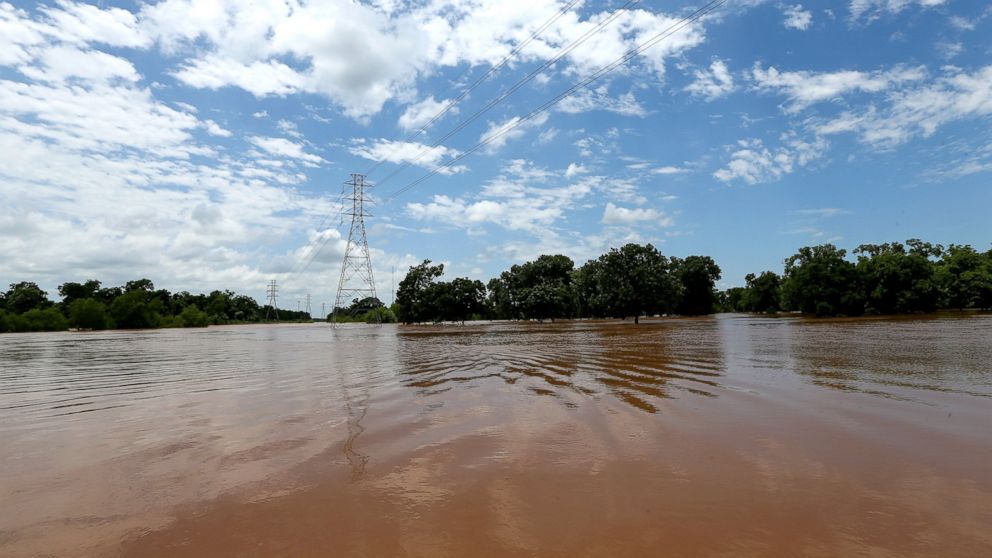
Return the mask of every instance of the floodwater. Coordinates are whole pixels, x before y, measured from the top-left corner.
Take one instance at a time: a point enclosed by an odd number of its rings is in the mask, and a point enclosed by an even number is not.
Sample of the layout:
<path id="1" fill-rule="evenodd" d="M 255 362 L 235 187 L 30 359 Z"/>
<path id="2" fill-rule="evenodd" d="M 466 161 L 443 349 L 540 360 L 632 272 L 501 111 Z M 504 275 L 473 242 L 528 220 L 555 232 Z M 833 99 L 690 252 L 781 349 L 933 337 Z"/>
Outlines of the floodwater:
<path id="1" fill-rule="evenodd" d="M 0 340 L 0 556 L 35 556 L 971 556 L 992 556 L 992 316 L 969 315 L 891 319 L 822 320 L 721 315 L 715 317 L 628 322 L 508 323 L 430 327 L 237 326 L 192 330 L 1 335 Z"/>

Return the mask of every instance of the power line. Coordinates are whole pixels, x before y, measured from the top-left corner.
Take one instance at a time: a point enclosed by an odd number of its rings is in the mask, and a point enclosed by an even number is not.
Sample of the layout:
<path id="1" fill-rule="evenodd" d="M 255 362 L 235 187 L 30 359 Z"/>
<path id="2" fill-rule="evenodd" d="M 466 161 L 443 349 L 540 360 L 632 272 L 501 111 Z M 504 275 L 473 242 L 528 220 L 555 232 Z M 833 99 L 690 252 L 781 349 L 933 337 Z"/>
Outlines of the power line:
<path id="1" fill-rule="evenodd" d="M 634 57 L 723 5 L 728 0 L 713 0 L 688 16 L 629 51 L 622 56 L 533 110 L 513 124 L 494 134 L 488 136 L 470 149 L 461 153 L 447 162 L 436 167 L 425 175 L 405 186 L 391 193 L 383 199 L 383 203 L 389 203 L 400 195 L 422 183 L 447 168 L 503 136 L 519 126 L 537 116 L 579 90 L 585 87 L 616 68 L 625 64 Z"/>
<path id="2" fill-rule="evenodd" d="M 559 52 L 556 56 L 548 60 L 472 115 L 429 146 L 422 147 L 415 158 L 404 162 L 394 171 L 378 182 L 380 186 L 393 178 L 414 163 L 421 160 L 428 150 L 438 146 L 459 132 L 541 74 L 545 70 L 560 61 L 590 38 L 615 20 L 627 10 L 640 2 L 640 0 L 629 0 L 607 18 L 586 32 Z"/>
<path id="3" fill-rule="evenodd" d="M 580 0 L 571 0 L 541 25 L 524 41 L 520 43 L 498 63 L 490 69 L 467 88 L 455 99 L 446 103 L 445 107 L 431 118 L 428 122 L 402 140 L 408 142 L 427 131 L 432 125 L 442 118 L 464 99 L 469 94 L 508 63 L 528 45 L 578 3 Z M 290 280 L 303 273 L 329 239 L 318 236 L 308 243 L 304 256 L 297 261 L 288 273 Z M 387 161 L 385 157 L 373 165 L 364 175 L 369 175 Z M 317 231 L 321 232 L 332 212 L 328 212 L 323 218 Z M 471 69 L 470 65 L 454 82 L 458 83 Z M 423 151 L 418 154 L 417 160 L 423 157 Z M 636 0 L 627 4 L 635 4 L 641 0 Z M 401 169 L 410 165 L 406 163 Z M 303 269 L 297 269 L 302 265 Z"/>
<path id="4" fill-rule="evenodd" d="M 488 71 L 460 93 L 455 99 L 449 100 L 441 110 L 432 117 L 429 121 L 414 132 L 408 135 L 403 141 L 409 142 L 425 132 L 435 123 L 442 118 L 463 100 L 474 90 L 494 74 L 507 64 L 529 44 L 552 25 L 580 1 L 578 0 L 571 0 L 537 29 L 524 41 L 520 43 L 497 64 L 491 67 Z M 369 175 L 379 168 L 387 160 L 384 158 L 374 164 L 365 174 Z M 461 75 L 463 76 L 470 70 L 471 66 Z M 456 82 L 461 80 L 460 76 Z"/>
<path id="5" fill-rule="evenodd" d="M 542 72 L 562 59 L 591 37 L 611 23 L 627 10 L 640 2 L 640 0 L 628 0 L 623 6 L 561 50 L 554 58 L 550 59 L 453 129 L 429 147 L 422 147 L 413 160 L 404 162 L 378 184 L 381 184 L 393 178 L 412 164 L 422 159 L 428 149 L 438 146 L 473 122 L 535 78 Z M 545 31 L 573 7 L 580 0 L 571 0 L 530 35 L 526 40 L 519 44 L 496 65 L 475 81 L 453 101 L 449 103 L 423 126 L 404 140 L 408 142 L 423 133 L 452 109 L 470 93 L 509 62 L 524 48 Z M 328 236 L 321 239 L 319 235 L 309 243 L 302 258 L 298 260 L 289 271 L 287 281 L 291 280 L 305 272 L 313 261 L 329 240 Z M 378 162 L 364 174 L 368 175 L 387 161 L 383 159 Z M 327 213 L 322 221 L 317 233 L 321 232 L 331 213 Z M 439 167 L 435 172 L 445 167 Z"/>

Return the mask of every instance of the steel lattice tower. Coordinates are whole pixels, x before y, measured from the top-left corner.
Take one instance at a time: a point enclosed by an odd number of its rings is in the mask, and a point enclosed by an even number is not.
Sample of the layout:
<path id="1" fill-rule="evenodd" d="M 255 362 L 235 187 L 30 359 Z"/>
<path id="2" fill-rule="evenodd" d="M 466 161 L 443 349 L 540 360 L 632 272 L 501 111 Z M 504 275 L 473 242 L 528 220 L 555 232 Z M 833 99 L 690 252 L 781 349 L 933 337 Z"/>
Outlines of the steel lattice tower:
<path id="1" fill-rule="evenodd" d="M 365 176 L 360 174 L 351 174 L 351 180 L 345 183 L 342 190 L 343 216 L 351 216 L 351 226 L 343 259 L 337 293 L 332 311 L 333 321 L 337 321 L 339 309 L 347 308 L 353 299 L 362 300 L 368 298 L 376 298 L 373 271 L 370 258 L 364 217 L 370 216 L 366 209 L 366 190 L 372 186 L 365 183 Z M 378 318 L 378 312 L 374 317 Z"/>
<path id="2" fill-rule="evenodd" d="M 274 312 L 276 320 L 279 319 L 278 313 L 277 298 L 278 288 L 276 280 L 273 278 L 267 286 L 267 306 L 271 307 L 266 309 L 266 315 L 265 320 L 268 321 L 270 309 Z"/>

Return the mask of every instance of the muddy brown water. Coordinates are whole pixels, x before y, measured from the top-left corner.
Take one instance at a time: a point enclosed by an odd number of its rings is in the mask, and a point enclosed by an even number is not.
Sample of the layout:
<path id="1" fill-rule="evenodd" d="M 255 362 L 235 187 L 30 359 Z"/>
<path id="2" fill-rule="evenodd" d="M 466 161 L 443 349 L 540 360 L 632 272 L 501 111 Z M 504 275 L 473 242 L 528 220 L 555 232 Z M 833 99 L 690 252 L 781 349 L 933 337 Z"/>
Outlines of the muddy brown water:
<path id="1" fill-rule="evenodd" d="M 1 335 L 0 340 L 0 556 L 992 556 L 992 317 L 976 315 L 889 319 L 819 320 L 722 315 L 716 317 L 625 322 L 507 323 L 433 327 L 240 326 L 200 330 Z"/>

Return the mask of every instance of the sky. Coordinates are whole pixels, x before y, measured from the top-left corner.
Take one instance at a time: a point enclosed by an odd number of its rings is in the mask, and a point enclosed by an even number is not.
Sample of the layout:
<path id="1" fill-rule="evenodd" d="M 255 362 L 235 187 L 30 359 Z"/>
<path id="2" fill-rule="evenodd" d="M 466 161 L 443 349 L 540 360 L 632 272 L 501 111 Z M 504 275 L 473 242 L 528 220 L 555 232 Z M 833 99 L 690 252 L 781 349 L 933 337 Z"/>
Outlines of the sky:
<path id="1" fill-rule="evenodd" d="M 729 1 L 698 19 L 687 19 L 703 2 L 596 2 L 539 0 L 217 1 L 177 0 L 87 3 L 68 1 L 0 3 L 0 284 L 34 280 L 56 298 L 59 283 L 97 278 L 109 286 L 144 276 L 173 291 L 236 290 L 264 300 L 267 281 L 280 281 L 280 307 L 292 308 L 309 292 L 316 307 L 333 302 L 350 224 L 340 218 L 342 184 L 354 173 L 368 173 L 372 206 L 366 223 L 377 291 L 386 303 L 408 267 L 426 259 L 446 264 L 446 277 L 488 278 L 542 254 L 565 254 L 580 264 L 626 242 L 652 243 L 668 256 L 711 255 L 724 271 L 719 287 L 741 285 L 746 273 L 782 269 L 782 261 L 803 246 L 832 243 L 852 251 L 858 244 L 917 239 L 990 248 L 992 232 L 992 6 L 980 0 Z M 630 52 L 628 63 L 600 72 Z"/>

